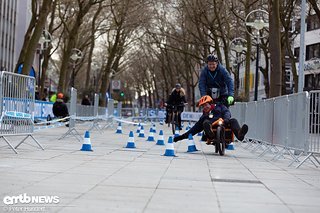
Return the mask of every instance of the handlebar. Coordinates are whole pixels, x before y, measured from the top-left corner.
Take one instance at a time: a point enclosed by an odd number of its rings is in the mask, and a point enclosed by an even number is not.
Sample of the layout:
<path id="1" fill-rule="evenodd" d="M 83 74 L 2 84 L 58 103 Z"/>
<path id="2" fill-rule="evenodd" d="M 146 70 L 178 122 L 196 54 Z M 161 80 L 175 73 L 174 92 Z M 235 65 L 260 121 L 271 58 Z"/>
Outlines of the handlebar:
<path id="1" fill-rule="evenodd" d="M 174 105 L 169 104 L 165 103 L 165 106 L 168 107 L 174 108 L 177 107 L 183 107 L 189 103 L 186 103 Z"/>

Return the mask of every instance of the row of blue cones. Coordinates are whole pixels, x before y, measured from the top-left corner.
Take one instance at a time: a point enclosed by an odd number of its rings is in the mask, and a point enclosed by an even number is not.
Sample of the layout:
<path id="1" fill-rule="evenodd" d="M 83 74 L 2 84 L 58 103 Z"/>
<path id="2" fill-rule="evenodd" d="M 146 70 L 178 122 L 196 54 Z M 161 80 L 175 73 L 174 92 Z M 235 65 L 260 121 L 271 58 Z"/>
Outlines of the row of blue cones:
<path id="1" fill-rule="evenodd" d="M 84 142 L 82 146 L 81 151 L 93 151 L 91 145 L 89 131 L 86 131 L 85 134 L 84 138 Z M 165 156 L 175 156 L 169 153 L 174 153 L 173 139 L 171 135 L 168 139 L 168 141 L 166 149 Z M 196 147 L 194 142 L 193 137 L 190 133 L 189 135 L 188 140 L 188 148 L 187 152 L 191 152 L 198 151 Z M 128 142 L 126 148 L 136 148 L 134 141 L 133 131 L 130 131 Z M 155 141 L 153 132 L 156 132 L 155 124 L 153 124 L 153 126 L 150 130 L 149 137 L 148 135 L 147 141 L 151 141 L 149 142 Z M 163 132 L 164 131 L 160 130 L 159 137 L 156 144 L 159 145 L 165 145 Z M 139 127 L 137 131 L 139 133 L 138 137 L 144 137 L 144 130 L 143 126 L 139 124 Z M 122 129 L 120 121 L 116 133 L 121 133 L 122 135 Z M 234 150 L 233 142 L 227 146 L 228 151 L 229 150 Z M 178 136 L 180 134 L 179 133 L 178 129 L 175 133 L 174 137 Z M 187 129 L 191 127 L 189 123 Z M 201 132 L 197 135 L 202 136 Z"/>
<path id="2" fill-rule="evenodd" d="M 144 137 L 144 126 L 139 123 L 138 126 L 138 130 L 137 128 L 136 133 L 140 134 L 139 135 L 139 137 Z M 117 134 L 121 134 L 123 133 L 122 130 L 122 126 L 121 122 L 119 122 L 117 128 L 116 132 Z M 150 132 L 156 133 L 156 126 L 153 122 L 151 129 L 150 127 Z M 191 123 L 189 122 L 186 128 L 186 132 L 187 131 L 191 128 Z"/>

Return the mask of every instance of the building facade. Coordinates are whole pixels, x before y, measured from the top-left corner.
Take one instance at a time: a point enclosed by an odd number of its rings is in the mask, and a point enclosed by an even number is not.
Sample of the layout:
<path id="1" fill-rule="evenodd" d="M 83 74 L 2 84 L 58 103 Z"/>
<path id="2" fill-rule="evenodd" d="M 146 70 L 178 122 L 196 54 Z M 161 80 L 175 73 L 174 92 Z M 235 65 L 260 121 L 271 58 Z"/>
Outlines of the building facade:
<path id="1" fill-rule="evenodd" d="M 24 36 L 30 21 L 31 15 L 30 8 L 31 0 L 1 0 L 0 3 L 0 67 L 1 71 L 14 71 L 24 40 Z"/>
<path id="2" fill-rule="evenodd" d="M 304 90 L 308 91 L 313 90 L 320 90 L 320 22 L 319 18 L 315 15 L 311 15 L 306 18 L 306 22 L 305 43 L 305 50 L 304 79 L 305 79 L 304 86 Z M 300 44 L 300 36 L 297 36 L 294 42 L 294 51 L 296 58 L 299 58 Z M 297 68 L 298 70 L 299 63 L 296 63 Z"/>

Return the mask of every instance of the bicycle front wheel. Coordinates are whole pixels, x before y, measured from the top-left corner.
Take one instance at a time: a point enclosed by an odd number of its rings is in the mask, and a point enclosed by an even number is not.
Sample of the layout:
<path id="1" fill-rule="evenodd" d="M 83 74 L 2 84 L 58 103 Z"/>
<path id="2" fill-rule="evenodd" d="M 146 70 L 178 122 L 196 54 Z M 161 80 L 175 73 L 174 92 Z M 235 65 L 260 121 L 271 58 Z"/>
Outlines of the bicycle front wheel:
<path id="1" fill-rule="evenodd" d="M 218 126 L 217 129 L 217 135 L 216 146 L 216 150 L 217 148 L 219 153 L 222 157 L 225 153 L 225 143 L 224 130 L 221 126 Z"/>
<path id="2" fill-rule="evenodd" d="M 176 121 L 176 116 L 174 112 L 172 115 L 171 127 L 172 125 L 172 134 L 174 135 L 175 134 L 176 124 L 175 119 Z"/>

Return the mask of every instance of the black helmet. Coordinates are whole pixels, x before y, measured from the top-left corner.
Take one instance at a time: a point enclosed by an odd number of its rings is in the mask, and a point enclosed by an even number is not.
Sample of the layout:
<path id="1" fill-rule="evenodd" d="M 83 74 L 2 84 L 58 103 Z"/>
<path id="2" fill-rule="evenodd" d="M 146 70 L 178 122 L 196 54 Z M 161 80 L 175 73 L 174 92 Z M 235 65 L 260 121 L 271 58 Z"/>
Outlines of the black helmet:
<path id="1" fill-rule="evenodd" d="M 219 62 L 219 60 L 215 55 L 211 54 L 207 56 L 207 62 Z"/>
<path id="2" fill-rule="evenodd" d="M 179 83 L 178 82 L 175 86 L 176 89 L 181 89 L 181 84 Z"/>

